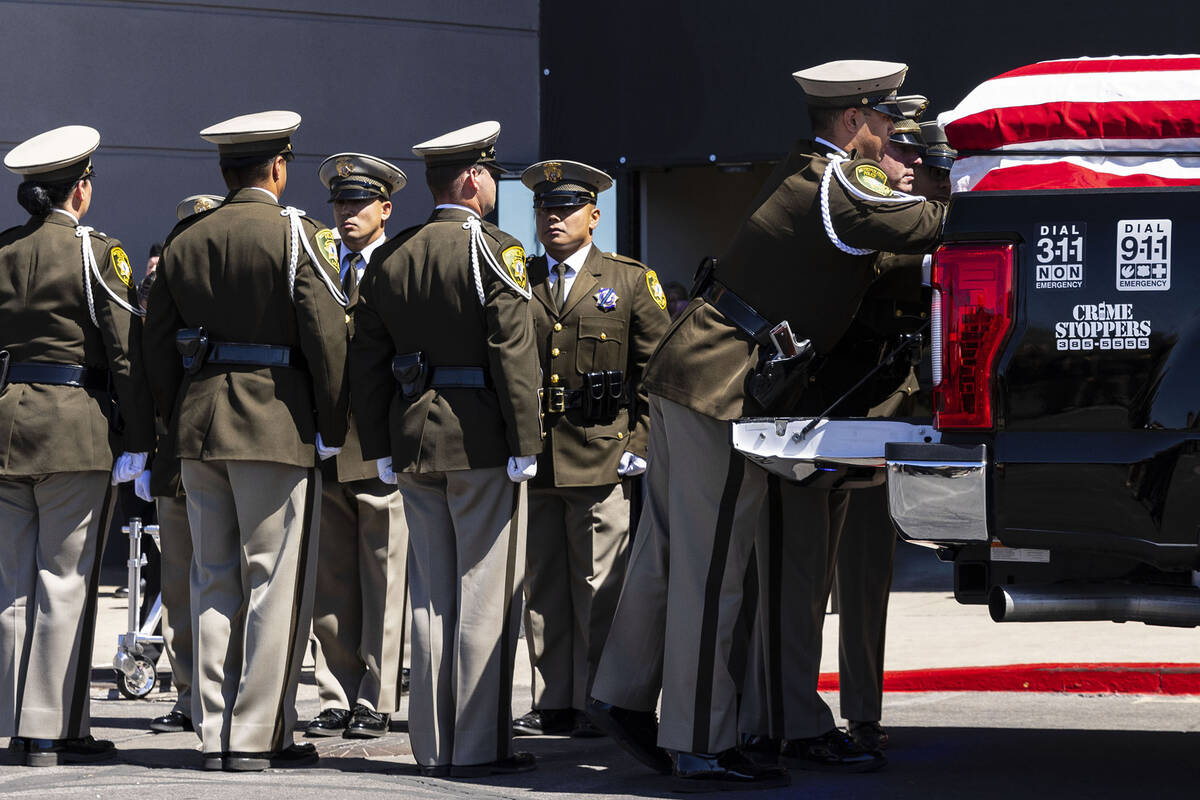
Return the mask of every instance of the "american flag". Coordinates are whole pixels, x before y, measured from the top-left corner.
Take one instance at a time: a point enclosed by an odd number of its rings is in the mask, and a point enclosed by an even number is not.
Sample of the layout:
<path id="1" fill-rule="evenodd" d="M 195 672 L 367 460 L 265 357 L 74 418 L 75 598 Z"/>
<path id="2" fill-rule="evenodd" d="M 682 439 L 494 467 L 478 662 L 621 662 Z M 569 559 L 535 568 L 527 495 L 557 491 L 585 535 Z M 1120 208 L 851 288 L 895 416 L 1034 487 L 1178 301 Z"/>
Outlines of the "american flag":
<path id="1" fill-rule="evenodd" d="M 961 153 L 951 172 L 953 190 L 1052 189 L 1145 186 L 1200 185 L 1200 55 L 1166 55 L 1069 59 L 1041 62 L 1004 73 L 978 86 L 953 110 L 938 116 L 951 145 Z"/>

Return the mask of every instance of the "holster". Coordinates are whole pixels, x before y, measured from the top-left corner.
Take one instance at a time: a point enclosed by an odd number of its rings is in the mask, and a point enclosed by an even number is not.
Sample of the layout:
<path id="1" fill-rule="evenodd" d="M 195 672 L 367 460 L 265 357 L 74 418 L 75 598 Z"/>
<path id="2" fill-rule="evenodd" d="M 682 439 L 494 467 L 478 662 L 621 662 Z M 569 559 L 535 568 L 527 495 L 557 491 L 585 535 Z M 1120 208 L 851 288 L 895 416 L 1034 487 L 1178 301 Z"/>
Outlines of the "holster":
<path id="1" fill-rule="evenodd" d="M 809 372 L 815 357 L 815 349 L 805 340 L 805 346 L 793 357 L 773 357 L 768 348 L 760 347 L 760 363 L 747 379 L 747 391 L 767 413 L 774 413 L 788 410 L 788 406 L 797 401 L 807 385 Z"/>
<path id="2" fill-rule="evenodd" d="M 177 332 L 175 342 L 177 350 L 181 356 L 184 369 L 187 374 L 195 374 L 202 368 L 207 358 L 209 347 L 209 341 L 207 331 L 202 327 L 188 329 L 182 329 Z"/>
<path id="3" fill-rule="evenodd" d="M 395 355 L 392 361 L 392 371 L 402 397 L 406 400 L 412 402 L 419 398 L 426 390 L 429 377 L 426 361 L 422 352 Z"/>
<path id="4" fill-rule="evenodd" d="M 582 401 L 582 409 L 584 421 L 591 424 L 607 424 L 615 420 L 624 399 L 623 370 L 590 371 L 585 374 Z"/>

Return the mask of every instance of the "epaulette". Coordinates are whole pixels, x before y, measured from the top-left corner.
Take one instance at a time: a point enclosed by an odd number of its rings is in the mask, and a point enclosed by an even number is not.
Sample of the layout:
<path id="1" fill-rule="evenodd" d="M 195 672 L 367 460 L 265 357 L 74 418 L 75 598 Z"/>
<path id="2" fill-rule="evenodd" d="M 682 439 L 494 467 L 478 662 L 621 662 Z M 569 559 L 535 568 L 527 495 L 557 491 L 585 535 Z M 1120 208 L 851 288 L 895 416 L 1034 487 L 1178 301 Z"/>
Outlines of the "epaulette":
<path id="1" fill-rule="evenodd" d="M 641 269 L 647 269 L 646 265 L 637 260 L 613 251 L 606 252 L 602 251 L 602 255 L 613 260 L 631 265 Z"/>

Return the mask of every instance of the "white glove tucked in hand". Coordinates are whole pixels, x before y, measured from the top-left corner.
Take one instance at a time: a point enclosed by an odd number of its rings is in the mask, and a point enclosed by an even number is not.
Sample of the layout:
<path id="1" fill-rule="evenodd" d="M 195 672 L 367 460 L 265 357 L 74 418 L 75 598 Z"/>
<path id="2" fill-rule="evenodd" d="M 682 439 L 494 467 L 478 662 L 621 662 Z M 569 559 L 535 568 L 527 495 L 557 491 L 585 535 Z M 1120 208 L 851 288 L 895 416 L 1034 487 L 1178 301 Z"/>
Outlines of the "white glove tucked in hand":
<path id="1" fill-rule="evenodd" d="M 143 472 L 136 477 L 134 481 L 134 490 L 137 497 L 147 502 L 153 502 L 153 498 L 150 487 L 151 475 L 151 470 L 143 470 Z"/>
<path id="2" fill-rule="evenodd" d="M 322 461 L 337 455 L 341 452 L 342 447 L 328 447 L 324 444 L 320 433 L 318 432 L 316 436 L 316 447 L 319 458 Z"/>
<path id="3" fill-rule="evenodd" d="M 515 483 L 520 483 L 535 477 L 537 470 L 537 455 L 528 456 L 510 457 L 507 464 L 507 473 L 510 480 Z"/>
<path id="4" fill-rule="evenodd" d="M 112 472 L 112 484 L 115 485 L 132 480 L 144 471 L 148 456 L 148 452 L 123 452 L 116 460 Z"/>
<path id="5" fill-rule="evenodd" d="M 376 460 L 377 473 L 382 481 L 388 484 L 397 485 L 397 478 L 392 468 L 393 461 L 392 457 L 388 456 Z"/>
<path id="6" fill-rule="evenodd" d="M 619 462 L 617 471 L 620 477 L 632 477 L 640 475 L 646 471 L 647 463 L 645 459 L 629 451 L 625 451 L 622 455 Z"/>

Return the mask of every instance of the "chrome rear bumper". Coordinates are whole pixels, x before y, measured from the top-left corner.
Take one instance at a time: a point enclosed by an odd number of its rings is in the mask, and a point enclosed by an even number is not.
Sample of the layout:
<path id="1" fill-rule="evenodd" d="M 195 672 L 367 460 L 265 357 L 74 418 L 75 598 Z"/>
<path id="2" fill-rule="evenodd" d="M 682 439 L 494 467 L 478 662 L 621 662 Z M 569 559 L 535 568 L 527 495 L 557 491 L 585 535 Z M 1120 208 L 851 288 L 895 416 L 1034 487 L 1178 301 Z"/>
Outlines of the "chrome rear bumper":
<path id="1" fill-rule="evenodd" d="M 891 517 L 904 538 L 914 542 L 935 545 L 989 542 L 987 507 L 987 448 L 983 445 L 968 447 L 940 444 L 911 444 L 893 443 L 886 448 L 888 500 Z"/>

